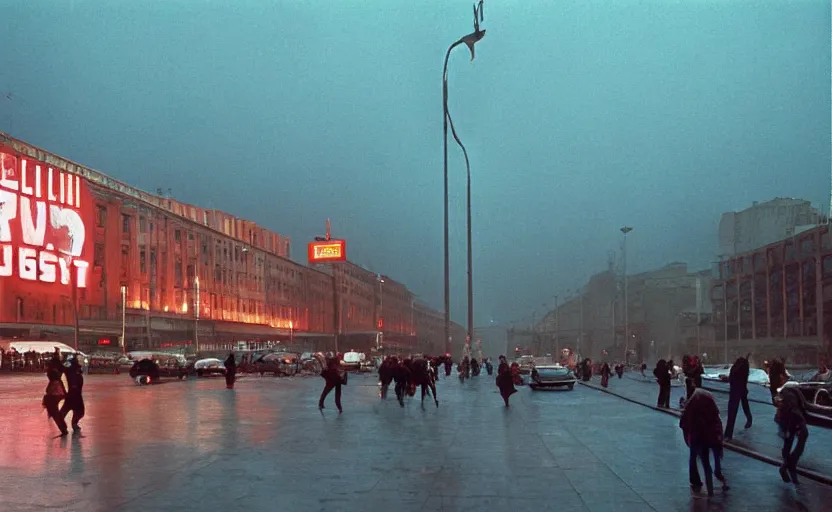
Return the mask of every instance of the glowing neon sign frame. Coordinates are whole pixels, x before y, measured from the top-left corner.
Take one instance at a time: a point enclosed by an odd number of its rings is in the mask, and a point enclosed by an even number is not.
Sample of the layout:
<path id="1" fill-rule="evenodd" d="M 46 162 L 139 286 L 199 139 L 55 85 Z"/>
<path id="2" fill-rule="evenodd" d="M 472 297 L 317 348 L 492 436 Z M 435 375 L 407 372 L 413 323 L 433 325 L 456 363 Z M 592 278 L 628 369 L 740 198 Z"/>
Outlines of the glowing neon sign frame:
<path id="1" fill-rule="evenodd" d="M 346 244 L 345 240 L 332 240 L 311 242 L 308 245 L 308 260 L 310 264 L 317 263 L 337 262 L 346 261 Z"/>

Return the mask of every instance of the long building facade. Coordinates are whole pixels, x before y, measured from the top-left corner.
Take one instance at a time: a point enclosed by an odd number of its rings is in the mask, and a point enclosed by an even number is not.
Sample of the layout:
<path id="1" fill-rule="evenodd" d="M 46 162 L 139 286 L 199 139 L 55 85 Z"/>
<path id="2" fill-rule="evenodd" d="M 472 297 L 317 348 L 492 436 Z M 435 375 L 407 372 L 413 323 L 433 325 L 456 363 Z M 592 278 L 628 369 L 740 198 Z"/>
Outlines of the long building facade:
<path id="1" fill-rule="evenodd" d="M 442 315 L 414 299 L 411 292 L 402 284 L 348 262 L 332 264 L 327 268 L 312 268 L 292 261 L 290 239 L 227 213 L 205 209 L 141 191 L 125 183 L 0 133 L 0 338 L 46 339 L 76 344 L 83 350 L 122 347 L 126 349 L 223 349 L 243 343 L 302 345 L 311 350 L 371 350 L 388 340 L 398 348 L 412 350 L 444 345 L 434 334 L 442 331 Z"/>
<path id="2" fill-rule="evenodd" d="M 712 290 L 713 313 L 720 335 L 732 357 L 750 352 L 759 360 L 775 357 L 787 357 L 790 364 L 817 364 L 818 359 L 832 355 L 832 233 L 828 224 L 822 224 L 775 243 L 723 260 L 719 266 L 719 275 Z"/>

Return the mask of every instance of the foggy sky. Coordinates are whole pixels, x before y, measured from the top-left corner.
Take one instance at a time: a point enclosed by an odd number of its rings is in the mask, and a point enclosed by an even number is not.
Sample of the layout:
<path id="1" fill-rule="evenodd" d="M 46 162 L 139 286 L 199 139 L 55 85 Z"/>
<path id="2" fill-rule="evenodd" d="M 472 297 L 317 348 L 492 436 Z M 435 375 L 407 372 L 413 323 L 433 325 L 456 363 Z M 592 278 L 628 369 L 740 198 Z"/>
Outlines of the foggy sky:
<path id="1" fill-rule="evenodd" d="M 324 231 L 325 220 L 331 217 L 334 236 L 347 238 L 349 259 L 402 281 L 437 309 L 442 305 L 442 147 L 441 64 L 447 45 L 473 29 L 471 1 L 332 0 L 236 1 L 158 0 L 137 2 L 0 0 L 0 130 L 150 191 L 171 188 L 176 199 L 245 217 L 292 238 L 294 259 L 304 261 L 306 242 Z M 476 324 L 528 317 L 606 267 L 609 251 L 621 251 L 621 225 L 634 226 L 629 241 L 629 267 L 636 272 L 680 260 L 702 269 L 716 258 L 719 214 L 778 196 L 800 197 L 828 205 L 830 182 L 830 8 L 827 0 L 763 1 L 687 1 L 487 0 L 483 27 L 488 30 L 473 62 L 463 47 L 453 54 L 450 65 L 450 110 L 471 157 L 473 171 Z M 453 320 L 465 323 L 465 171 L 463 157 L 451 140 Z"/>

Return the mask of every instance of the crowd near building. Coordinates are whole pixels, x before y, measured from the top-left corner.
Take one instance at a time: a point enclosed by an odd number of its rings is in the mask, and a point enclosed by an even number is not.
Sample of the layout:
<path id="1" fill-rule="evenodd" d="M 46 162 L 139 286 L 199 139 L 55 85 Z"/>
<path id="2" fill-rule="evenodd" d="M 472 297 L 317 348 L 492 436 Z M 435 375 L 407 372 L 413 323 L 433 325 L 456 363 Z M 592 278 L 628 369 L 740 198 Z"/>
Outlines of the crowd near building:
<path id="1" fill-rule="evenodd" d="M 87 351 L 102 349 L 224 349 L 232 346 L 291 345 L 312 350 L 374 350 L 386 348 L 444 353 L 444 315 L 418 300 L 404 284 L 347 261 L 308 265 L 292 261 L 290 239 L 227 213 L 185 204 L 161 193 L 152 194 L 0 133 L 0 338 L 60 341 Z M 462 345 L 465 335 L 463 326 L 452 324 L 452 337 Z"/>
<path id="2" fill-rule="evenodd" d="M 792 365 L 816 365 L 818 360 L 832 355 L 832 234 L 827 219 L 806 200 L 778 198 L 762 203 L 755 203 L 745 211 L 725 213 L 719 224 L 719 250 L 711 269 L 691 270 L 685 263 L 673 263 L 658 269 L 625 276 L 613 258 L 607 270 L 591 277 L 582 289 L 563 300 L 540 320 L 525 328 L 508 328 L 508 346 L 529 346 L 533 352 L 553 354 L 565 347 L 597 360 L 623 360 L 654 363 L 658 358 L 680 360 L 684 354 L 698 354 L 710 363 L 733 361 L 736 357 L 750 354 L 758 363 L 775 357 L 786 358 Z M 625 277 L 627 285 L 626 316 L 624 285 Z"/>

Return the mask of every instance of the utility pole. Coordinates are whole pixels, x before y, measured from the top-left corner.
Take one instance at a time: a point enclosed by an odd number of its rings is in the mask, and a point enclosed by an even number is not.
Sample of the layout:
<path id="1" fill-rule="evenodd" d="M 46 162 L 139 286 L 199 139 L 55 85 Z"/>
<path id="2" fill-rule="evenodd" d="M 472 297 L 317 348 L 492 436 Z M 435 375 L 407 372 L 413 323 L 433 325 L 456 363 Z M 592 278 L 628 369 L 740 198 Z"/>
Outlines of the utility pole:
<path id="1" fill-rule="evenodd" d="M 559 297 L 557 294 L 555 297 L 555 312 L 554 310 L 555 316 L 555 357 L 559 357 L 560 352 L 559 341 L 560 336 L 559 321 Z"/>
<path id="2" fill-rule="evenodd" d="M 702 356 L 701 337 L 701 281 L 700 276 L 696 276 L 696 298 L 697 320 L 697 356 L 700 357 Z"/>
<path id="3" fill-rule="evenodd" d="M 579 327 L 580 329 L 578 341 L 578 351 L 579 351 L 583 341 L 584 327 L 584 306 L 583 289 L 580 292 L 580 317 L 579 315 L 580 320 Z"/>
<path id="4" fill-rule="evenodd" d="M 624 363 L 626 367 L 628 362 L 630 337 L 629 330 L 629 317 L 628 288 L 627 265 L 627 234 L 634 229 L 626 226 L 621 228 L 621 232 L 624 234 L 623 257 L 624 289 L 624 314 L 625 326 Z"/>

